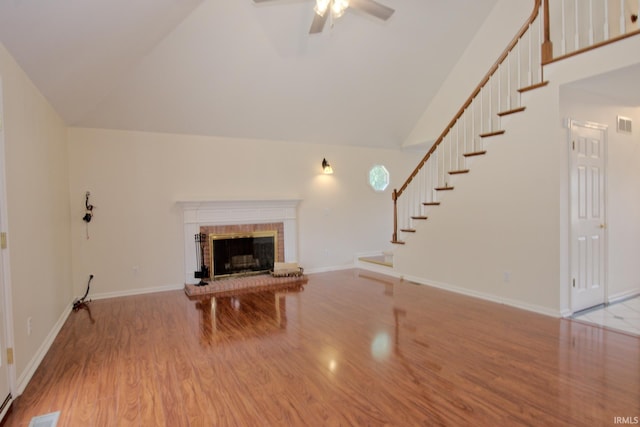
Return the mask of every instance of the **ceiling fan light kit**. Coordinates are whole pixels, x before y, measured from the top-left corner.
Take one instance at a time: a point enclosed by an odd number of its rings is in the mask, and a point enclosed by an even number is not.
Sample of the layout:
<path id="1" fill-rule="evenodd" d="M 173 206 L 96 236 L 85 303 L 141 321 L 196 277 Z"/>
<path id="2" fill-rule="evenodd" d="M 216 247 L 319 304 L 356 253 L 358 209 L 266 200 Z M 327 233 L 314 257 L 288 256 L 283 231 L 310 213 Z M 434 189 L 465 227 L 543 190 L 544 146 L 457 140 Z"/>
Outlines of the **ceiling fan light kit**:
<path id="1" fill-rule="evenodd" d="M 316 0 L 316 4 L 314 8 L 315 13 L 323 18 L 328 9 L 330 9 L 332 19 L 336 19 L 342 16 L 347 8 L 349 7 L 349 0 Z"/>
<path id="2" fill-rule="evenodd" d="M 333 26 L 333 21 L 343 15 L 346 9 L 350 7 L 361 11 L 367 13 L 384 21 L 388 20 L 394 12 L 394 10 L 373 0 L 315 0 L 316 3 L 313 9 L 315 13 L 309 32 L 311 34 L 322 32 L 328 17 L 331 16 L 331 26 Z M 257 4 L 274 0 L 252 0 Z"/>

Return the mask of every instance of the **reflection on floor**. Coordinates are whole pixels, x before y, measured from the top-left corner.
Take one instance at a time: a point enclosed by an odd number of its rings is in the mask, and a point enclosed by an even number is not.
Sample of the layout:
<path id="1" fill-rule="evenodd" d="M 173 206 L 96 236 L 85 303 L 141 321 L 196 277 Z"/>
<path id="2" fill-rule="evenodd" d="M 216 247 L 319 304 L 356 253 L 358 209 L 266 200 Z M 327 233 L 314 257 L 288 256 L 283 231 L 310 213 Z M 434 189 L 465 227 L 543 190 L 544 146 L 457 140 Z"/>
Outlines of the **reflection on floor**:
<path id="1" fill-rule="evenodd" d="M 640 335 L 640 296 L 610 305 L 601 308 L 580 313 L 574 316 L 574 319 L 596 324 L 609 328 L 615 329 L 634 334 Z"/>

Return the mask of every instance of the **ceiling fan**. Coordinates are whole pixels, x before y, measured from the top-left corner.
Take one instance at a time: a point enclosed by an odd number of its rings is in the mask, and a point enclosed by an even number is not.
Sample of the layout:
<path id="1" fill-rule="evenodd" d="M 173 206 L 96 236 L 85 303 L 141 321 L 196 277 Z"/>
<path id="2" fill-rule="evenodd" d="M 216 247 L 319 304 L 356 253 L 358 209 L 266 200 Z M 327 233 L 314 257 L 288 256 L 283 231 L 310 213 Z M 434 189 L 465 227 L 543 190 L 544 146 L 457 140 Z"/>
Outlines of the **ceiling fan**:
<path id="1" fill-rule="evenodd" d="M 333 25 L 333 21 L 343 15 L 348 7 L 360 10 L 373 16 L 385 21 L 390 18 L 394 10 L 373 0 L 315 0 L 316 2 L 314 9 L 315 14 L 309 32 L 311 34 L 323 32 L 322 31 L 328 18 L 331 18 L 331 25 Z M 256 3 L 270 2 L 275 0 L 252 0 Z"/>

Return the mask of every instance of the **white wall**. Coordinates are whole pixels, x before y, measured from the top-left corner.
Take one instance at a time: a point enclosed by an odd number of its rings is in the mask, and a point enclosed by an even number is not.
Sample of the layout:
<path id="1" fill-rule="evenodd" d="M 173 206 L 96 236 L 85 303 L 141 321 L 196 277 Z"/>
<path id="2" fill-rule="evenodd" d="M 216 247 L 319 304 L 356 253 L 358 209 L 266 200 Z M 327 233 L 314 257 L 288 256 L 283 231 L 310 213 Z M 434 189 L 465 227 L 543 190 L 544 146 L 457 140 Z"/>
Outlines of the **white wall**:
<path id="1" fill-rule="evenodd" d="M 394 150 L 205 137 L 183 135 L 71 128 L 69 132 L 70 190 L 72 205 L 73 281 L 76 294 L 83 289 L 90 274 L 95 274 L 91 292 L 97 294 L 124 293 L 134 290 L 181 286 L 184 282 L 183 226 L 181 208 L 175 202 L 193 200 L 233 200 L 302 199 L 299 209 L 299 262 L 307 272 L 352 265 L 355 253 L 389 249 L 392 230 L 392 205 L 390 191 L 375 193 L 367 184 L 367 170 L 376 163 L 386 164 L 392 176 L 391 189 L 399 183 L 417 163 L 416 155 Z M 84 212 L 84 193 L 90 190 L 95 207 L 93 220 L 88 224 L 89 240 L 82 217 Z M 335 175 L 322 175 L 320 165 L 324 156 L 334 167 Z"/>
<path id="2" fill-rule="evenodd" d="M 442 86 L 405 141 L 404 146 L 423 144 L 430 145 L 434 142 L 488 71 L 533 11 L 534 0 L 499 0 L 457 63 L 451 71 Z"/>
<path id="3" fill-rule="evenodd" d="M 71 253 L 67 161 L 66 126 L 2 45 L 0 43 L 0 75 L 2 79 L 4 96 L 5 146 L 9 247 L 15 347 L 16 373 L 19 381 L 34 366 L 33 362 L 41 348 L 72 300 L 71 273 Z M 27 320 L 31 316 L 33 328 L 31 335 L 27 335 Z"/>
<path id="4" fill-rule="evenodd" d="M 615 100 L 564 85 L 561 89 L 561 114 L 563 118 L 600 123 L 608 126 L 607 137 L 608 143 L 606 204 L 607 227 L 606 234 L 608 251 L 607 286 L 609 299 L 614 299 L 640 292 L 640 264 L 637 259 L 640 252 L 640 198 L 640 143 L 640 133 L 636 124 L 640 124 L 640 106 L 626 106 Z M 616 118 L 619 115 L 633 119 L 634 128 L 632 135 L 616 132 Z"/>

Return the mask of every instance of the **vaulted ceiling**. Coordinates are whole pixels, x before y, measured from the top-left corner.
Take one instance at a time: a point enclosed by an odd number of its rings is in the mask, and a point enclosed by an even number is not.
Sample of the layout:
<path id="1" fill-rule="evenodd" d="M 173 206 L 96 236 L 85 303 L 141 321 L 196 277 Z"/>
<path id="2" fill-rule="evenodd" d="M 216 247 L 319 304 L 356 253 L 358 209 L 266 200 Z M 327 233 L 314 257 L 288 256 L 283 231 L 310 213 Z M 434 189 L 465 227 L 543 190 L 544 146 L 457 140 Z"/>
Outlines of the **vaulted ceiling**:
<path id="1" fill-rule="evenodd" d="M 497 0 L 377 0 L 396 11 L 387 22 L 351 9 L 330 28 L 329 24 L 321 34 L 307 34 L 314 14 L 312 0 L 280 0 L 257 4 L 248 0 L 8 0 L 0 2 L 0 40 L 69 126 L 76 126 L 291 141 L 390 147 L 400 146 Z"/>

